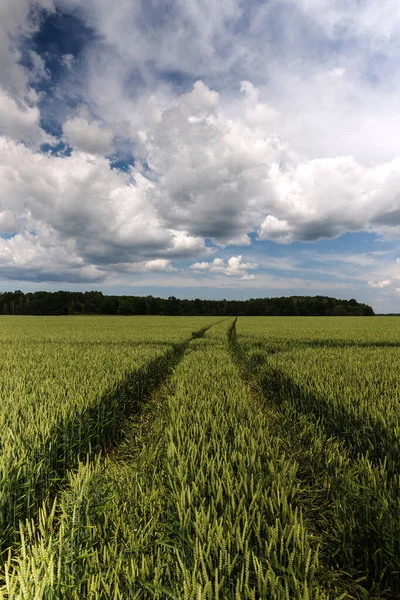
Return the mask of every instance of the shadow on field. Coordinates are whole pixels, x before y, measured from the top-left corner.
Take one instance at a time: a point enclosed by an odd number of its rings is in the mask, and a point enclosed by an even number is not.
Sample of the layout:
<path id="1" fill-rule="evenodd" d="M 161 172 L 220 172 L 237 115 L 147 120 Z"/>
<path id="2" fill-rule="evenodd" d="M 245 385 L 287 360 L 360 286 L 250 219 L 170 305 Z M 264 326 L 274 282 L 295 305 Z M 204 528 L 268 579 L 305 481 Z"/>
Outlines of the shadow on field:
<path id="1" fill-rule="evenodd" d="M 387 460 L 387 468 L 396 463 L 400 460 L 399 440 L 392 430 L 389 424 L 377 419 L 367 419 L 365 415 L 356 415 L 349 412 L 342 406 L 336 407 L 322 396 L 306 390 L 281 371 L 264 365 L 262 371 L 262 375 L 259 381 L 265 398 L 271 399 L 278 408 L 283 405 L 295 407 L 299 412 L 316 420 L 325 431 L 328 437 L 334 437 L 345 440 L 349 454 L 355 460 L 360 453 L 367 454 L 369 459 L 380 464 L 384 455 Z"/>
<path id="2" fill-rule="evenodd" d="M 255 348 L 259 348 L 264 350 L 270 354 L 275 354 L 284 353 L 296 349 L 305 349 L 309 348 L 316 349 L 337 349 L 356 348 L 365 349 L 400 348 L 400 342 L 376 341 L 354 341 L 345 339 L 331 340 L 318 340 L 320 339 L 302 341 L 298 340 L 290 340 L 286 342 L 266 339 L 266 342 L 256 342 L 251 345 Z M 255 341 L 251 336 L 240 336 L 247 341 Z"/>
<path id="3" fill-rule="evenodd" d="M 279 369 L 269 366 L 266 361 L 269 354 L 287 351 L 289 347 L 283 350 L 275 349 L 270 350 L 264 346 L 264 353 L 255 353 L 249 358 L 237 339 L 236 320 L 229 331 L 229 343 L 232 354 L 246 376 L 256 379 L 265 399 L 273 402 L 278 408 L 284 406 L 293 406 L 301 413 L 318 421 L 319 426 L 323 427 L 328 437 L 334 437 L 344 440 L 348 446 L 349 455 L 355 460 L 360 453 L 367 454 L 369 459 L 378 464 L 382 462 L 382 456 L 386 456 L 388 472 L 393 471 L 391 467 L 400 460 L 400 451 L 399 440 L 390 424 L 380 419 L 371 419 L 367 420 L 365 415 L 357 415 L 346 410 L 344 406 L 336 407 L 322 396 L 307 390 Z M 302 344 L 292 343 L 289 348 L 326 348 L 337 347 L 343 348 L 342 342 L 324 343 L 318 340 Z M 347 347 L 400 347 L 400 344 L 382 343 L 370 343 L 349 343 Z"/>
<path id="4" fill-rule="evenodd" d="M 91 347 L 144 347 L 167 346 L 171 346 L 171 342 L 161 341 L 129 341 L 115 342 L 111 340 L 107 341 L 101 340 L 90 341 L 78 340 L 68 340 L 68 345 L 72 347 L 76 346 Z M 61 347 L 65 345 L 65 340 L 59 339 L 29 339 L 29 343 L 39 345 L 56 345 Z M 20 344 L 20 340 L 12 341 L 14 340 L 0 340 L 0 345 Z"/>
<path id="5" fill-rule="evenodd" d="M 108 392 L 102 396 L 97 404 L 81 414 L 76 420 L 63 424 L 54 431 L 52 438 L 56 442 L 52 445 L 57 448 L 67 447 L 70 459 L 66 460 L 65 453 L 58 451 L 52 470 L 60 476 L 64 475 L 66 470 L 71 468 L 72 463 L 87 457 L 87 454 L 102 449 L 106 450 L 119 442 L 122 434 L 121 425 L 122 421 L 129 417 L 140 413 L 146 401 L 154 392 L 170 375 L 182 359 L 186 350 L 193 339 L 202 338 L 212 325 L 193 333 L 190 339 L 182 343 L 173 345 L 171 349 L 163 355 L 156 358 L 129 374 L 125 379 L 121 381 L 116 389 Z M 171 345 L 163 342 L 152 346 Z M 62 442 L 70 440 L 67 446 Z"/>
<path id="6" fill-rule="evenodd" d="M 95 405 L 77 414 L 73 420 L 58 423 L 43 442 L 39 455 L 31 455 L 21 468 L 10 471 L 7 483 L 7 492 L 1 493 L 0 554 L 19 542 L 18 522 L 35 517 L 42 503 L 55 495 L 69 470 L 74 469 L 79 462 L 100 451 L 108 452 L 116 446 L 123 436 L 123 422 L 130 416 L 139 415 L 148 399 L 170 375 L 182 358 L 192 340 L 202 338 L 208 329 L 218 323 L 214 323 L 192 334 L 191 338 L 182 343 L 173 345 L 170 350 L 131 373 L 114 388 L 103 395 Z M 165 341 L 152 346 L 165 345 Z"/>
<path id="7" fill-rule="evenodd" d="M 232 357 L 238 365 L 243 377 L 255 391 L 255 401 L 270 407 L 273 412 L 271 426 L 277 440 L 282 440 L 284 448 L 297 466 L 297 478 L 299 485 L 299 495 L 307 526 L 319 538 L 321 545 L 321 558 L 330 574 L 345 594 L 339 596 L 334 589 L 334 597 L 360 599 L 373 598 L 400 598 L 400 572 L 398 567 L 400 550 L 400 522 L 398 517 L 400 482 L 398 472 L 400 456 L 399 440 L 391 426 L 378 419 L 370 419 L 336 408 L 322 396 L 304 389 L 278 369 L 270 367 L 261 353 L 250 357 L 237 341 L 235 322 L 229 330 L 229 343 Z"/>
<path id="8" fill-rule="evenodd" d="M 322 548 L 332 569 L 338 571 L 355 598 L 364 598 L 363 594 L 358 595 L 356 590 L 359 584 L 371 593 L 370 598 L 400 598 L 400 573 L 398 568 L 400 547 L 400 523 L 398 517 L 399 478 L 398 469 L 400 454 L 398 438 L 390 426 L 377 419 L 358 418 L 341 408 L 336 408 L 320 395 L 307 392 L 278 370 L 268 369 L 264 371 L 260 383 L 265 401 L 272 401 L 277 412 L 277 435 L 286 440 L 288 451 L 298 463 L 298 475 L 311 525 L 321 536 Z"/>

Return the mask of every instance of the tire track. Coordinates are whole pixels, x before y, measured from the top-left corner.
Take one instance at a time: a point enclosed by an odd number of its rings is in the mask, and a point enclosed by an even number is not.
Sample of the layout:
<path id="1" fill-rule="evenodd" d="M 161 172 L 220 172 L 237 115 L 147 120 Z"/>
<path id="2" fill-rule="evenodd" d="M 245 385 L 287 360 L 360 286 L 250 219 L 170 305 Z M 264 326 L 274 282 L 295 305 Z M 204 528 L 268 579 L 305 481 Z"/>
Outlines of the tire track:
<path id="1" fill-rule="evenodd" d="M 267 411 L 273 423 L 276 436 L 284 440 L 285 451 L 298 466 L 297 475 L 302 495 L 302 505 L 307 526 L 321 541 L 321 555 L 332 578 L 336 578 L 338 587 L 348 592 L 355 598 L 376 598 L 397 597 L 400 593 L 400 574 L 398 568 L 398 559 L 400 548 L 399 498 L 400 494 L 399 476 L 394 476 L 382 461 L 370 460 L 375 458 L 355 452 L 348 446 L 347 441 L 330 434 L 323 420 L 314 415 L 310 407 L 281 397 L 281 388 L 265 381 L 269 374 L 268 366 L 264 374 L 262 362 L 249 365 L 245 352 L 238 341 L 235 321 L 228 334 L 228 339 L 231 355 L 257 404 Z"/>

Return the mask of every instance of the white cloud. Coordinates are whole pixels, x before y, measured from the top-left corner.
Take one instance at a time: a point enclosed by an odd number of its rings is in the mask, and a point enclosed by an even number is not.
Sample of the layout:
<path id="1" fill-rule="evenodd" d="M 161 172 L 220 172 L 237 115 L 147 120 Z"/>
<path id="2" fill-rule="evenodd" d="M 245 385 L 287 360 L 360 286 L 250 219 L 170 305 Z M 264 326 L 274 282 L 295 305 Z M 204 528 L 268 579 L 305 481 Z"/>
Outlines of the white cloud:
<path id="1" fill-rule="evenodd" d="M 99 124 L 94 121 L 90 123 L 85 119 L 80 117 L 75 117 L 66 121 L 62 127 L 63 133 L 65 138 L 70 145 L 76 149 L 93 154 L 105 154 L 110 153 L 112 148 L 113 134 L 110 130 L 101 128 Z"/>
<path id="2" fill-rule="evenodd" d="M 51 137 L 44 133 L 40 126 L 40 110 L 35 106 L 31 106 L 23 100 L 18 103 L 3 89 L 0 86 L 0 135 L 8 136 L 17 141 L 22 141 L 35 146 L 46 141 L 51 141 Z"/>
<path id="3" fill-rule="evenodd" d="M 240 0 L 227 0 L 217 4 L 211 0 L 177 0 L 166 5 L 149 5 L 146 0 L 139 0 L 122 9 L 111 4 L 106 0 L 87 0 L 83 3 L 79 0 L 62 0 L 62 7 L 79 12 L 90 26 L 94 28 L 103 39 L 108 48 L 115 48 L 117 54 L 125 60 L 116 62 L 120 70 L 118 76 L 131 70 L 136 71 L 149 83 L 154 75 L 148 67 L 153 64 L 155 71 L 161 72 L 165 70 L 199 74 L 214 69 L 223 72 L 230 68 L 241 55 L 242 49 L 234 45 L 238 38 L 231 29 L 233 23 L 244 15 Z M 97 73 L 107 60 L 94 52 L 90 55 L 92 72 Z M 228 44 L 229 37 L 229 51 L 222 59 L 221 55 Z"/>
<path id="4" fill-rule="evenodd" d="M 102 264 L 122 262 L 155 253 L 173 248 L 174 233 L 164 227 L 147 197 L 152 184 L 140 174 L 136 174 L 136 183 L 126 174 L 111 169 L 108 161 L 101 157 L 75 152 L 70 156 L 54 156 L 40 154 L 4 138 L 0 138 L 0 181 L 1 185 L 0 208 L 8 223 L 8 230 L 37 232 L 37 243 L 41 242 L 41 225 L 46 225 L 55 235 L 61 247 L 72 245 L 76 254 L 89 264 Z M 12 240 L 4 240 L 10 251 L 14 248 Z"/>
<path id="5" fill-rule="evenodd" d="M 37 52 L 30 50 L 29 55 L 31 63 L 31 66 L 29 70 L 29 75 L 30 81 L 34 82 L 43 79 L 49 79 L 50 73 L 46 67 L 45 61 Z"/>
<path id="6" fill-rule="evenodd" d="M 286 242 L 297 240 L 312 241 L 322 238 L 333 238 L 350 231 L 373 230 L 377 232 L 385 232 L 400 224 L 400 208 L 397 197 L 400 191 L 400 158 L 375 167 L 362 166 L 351 157 L 339 157 L 327 159 L 316 159 L 296 166 L 284 172 L 275 172 L 273 176 L 279 201 L 273 214 L 269 215 L 261 225 L 259 238 Z"/>
<path id="7" fill-rule="evenodd" d="M 299 161 L 283 143 L 272 134 L 268 136 L 263 128 L 229 116 L 229 110 L 199 81 L 191 93 L 182 96 L 174 107 L 163 112 L 159 124 L 145 135 L 142 152 L 147 152 L 147 161 L 155 175 L 157 193 L 155 203 L 160 214 L 171 227 L 177 225 L 198 236 L 211 238 L 218 244 L 243 243 L 249 232 L 259 229 L 259 239 L 288 243 L 295 240 L 312 241 L 319 239 L 336 237 L 348 231 L 374 230 L 383 233 L 400 224 L 400 207 L 397 199 L 400 192 L 400 158 L 375 166 L 365 166 L 348 156 Z M 257 103 L 257 90 L 247 86 Z M 249 97 L 248 93 L 243 101 L 247 107 Z"/>
<path id="8" fill-rule="evenodd" d="M 239 113 L 244 120 L 253 127 L 261 127 L 264 131 L 276 128 L 281 121 L 281 117 L 280 113 L 262 100 L 262 95 L 261 90 L 256 87 L 252 82 L 245 80 L 240 83 L 240 91 L 242 92 L 244 99 L 244 107 L 242 102 L 239 107 Z"/>
<path id="9" fill-rule="evenodd" d="M 37 228 L 37 232 L 33 234 L 27 231 L 18 234 L 7 240 L 0 238 L 0 264 L 2 275 L 9 279 L 35 281 L 50 281 L 77 282 L 81 281 L 91 282 L 102 281 L 105 277 L 105 273 L 94 265 L 86 264 L 84 260 L 77 255 L 74 244 L 68 241 L 61 243 L 57 235 L 48 227 L 42 225 Z"/>
<path id="10" fill-rule="evenodd" d="M 261 128 L 231 117 L 215 92 L 198 81 L 192 92 L 183 95 L 174 106 L 161 112 L 160 122 L 145 132 L 141 147 L 142 159 L 149 166 L 126 173 L 111 169 L 109 161 L 101 156 L 113 139 L 111 133 L 79 116 L 63 124 L 66 137 L 89 152 L 74 151 L 71 156 L 54 156 L 41 154 L 5 138 L 0 138 L 1 215 L 7 231 L 34 231 L 38 223 L 47 225 L 58 235 L 60 245 L 66 240 L 73 242 L 77 255 L 89 264 L 97 265 L 136 262 L 140 258 L 149 260 L 194 257 L 211 253 L 204 240 L 210 238 L 219 245 L 250 244 L 248 233 L 257 230 L 259 239 L 286 243 L 296 240 L 310 241 L 337 236 L 347 231 L 372 230 L 385 232 L 400 225 L 400 208 L 397 200 L 400 190 L 400 158 L 379 166 L 363 166 L 350 157 L 340 157 L 296 163 L 285 145 L 273 136 L 267 136 Z M 232 257 L 226 266 L 213 263 L 209 271 L 235 275 L 247 269 Z M 248 108 L 249 94 L 258 102 L 257 89 L 247 86 L 249 92 L 243 101 Z M 36 116 L 27 124 L 36 125 Z"/>
<path id="11" fill-rule="evenodd" d="M 260 229 L 258 236 L 259 240 L 274 240 L 278 242 L 283 243 L 292 241 L 291 236 L 292 228 L 286 220 L 280 220 L 275 217 L 269 214 L 261 224 Z"/>
<path id="12" fill-rule="evenodd" d="M 175 256 L 181 258 L 190 258 L 194 256 L 213 254 L 214 249 L 206 246 L 204 239 L 200 236 L 193 236 L 187 231 L 171 230 L 172 234 L 173 234 L 172 245 L 167 251 L 168 255 Z"/>
<path id="13" fill-rule="evenodd" d="M 370 0 L 361 3 L 356 0 L 349 0 L 345 2 L 332 2 L 328 0 L 290 0 L 303 9 L 306 14 L 312 18 L 324 28 L 329 37 L 336 39 L 363 39 L 367 38 L 367 42 L 374 47 L 379 43 L 379 48 L 390 42 L 391 38 L 400 30 L 400 8 L 396 0 L 383 0 L 378 4 Z"/>
<path id="14" fill-rule="evenodd" d="M 45 262 L 48 266 L 49 279 L 53 279 L 54 264 L 60 276 L 71 277 L 71 265 L 68 257 L 74 257 L 74 272 L 93 266 L 96 279 L 112 270 L 129 272 L 127 265 L 140 265 L 140 272 L 172 271 L 171 258 L 182 258 L 209 254 L 212 250 L 205 246 L 204 239 L 187 231 L 167 227 L 153 204 L 155 184 L 138 172 L 124 173 L 111 168 L 108 160 L 103 157 L 74 151 L 71 156 L 58 156 L 42 154 L 0 135 L 0 231 L 19 234 L 13 238 L 1 240 L 0 268 L 6 273 L 27 273 L 29 268 L 45 281 Z M 60 253 L 55 260 L 54 251 L 58 246 Z M 28 256 L 37 257 L 27 261 Z"/>
<path id="15" fill-rule="evenodd" d="M 253 263 L 248 263 L 242 262 L 242 255 L 234 256 L 228 259 L 227 263 L 221 258 L 216 258 L 211 262 L 205 262 L 207 261 L 193 263 L 190 268 L 197 272 L 207 272 L 215 274 L 222 274 L 229 277 L 239 277 L 244 280 L 251 280 L 255 278 L 254 276 L 247 273 L 248 270 L 253 270 L 257 268 L 257 264 Z"/>
<path id="16" fill-rule="evenodd" d="M 369 287 L 374 288 L 382 289 L 391 285 L 391 283 L 392 283 L 390 279 L 385 279 L 387 280 L 375 281 L 369 281 L 368 283 Z"/>
<path id="17" fill-rule="evenodd" d="M 2 243 L 1 264 L 17 272 L 34 271 L 35 255 L 41 278 L 46 276 L 46 255 L 50 277 L 53 263 L 70 278 L 74 272 L 94 277 L 109 277 L 111 270 L 142 273 L 174 270 L 171 260 L 186 258 L 196 259 L 192 271 L 226 275 L 250 280 L 252 266 L 239 256 L 207 262 L 201 260 L 222 247 L 251 245 L 250 233 L 257 233 L 258 239 L 287 244 L 296 240 L 311 242 L 353 231 L 372 231 L 397 239 L 400 234 L 400 126 L 398 119 L 400 10 L 393 0 L 338 3 L 313 0 L 294 2 L 245 3 L 237 0 L 216 3 L 209 0 L 178 0 L 161 7 L 141 0 L 123 9 L 104 0 L 15 0 L 0 5 L 0 230 L 19 235 Z M 31 73 L 22 64 L 21 44 L 39 28 L 38 8 L 54 11 L 56 6 L 82 17 L 97 35 L 78 58 L 69 53 L 57 57 L 66 68 L 65 81 L 57 81 L 57 99 L 79 98 L 86 107 L 63 123 L 63 137 L 75 149 L 70 157 L 41 154 L 34 150 L 50 139 L 41 128 L 40 100 L 52 90 L 36 93 L 30 85 L 49 76 L 43 56 L 30 51 Z M 136 168 L 121 174 L 103 157 L 119 147 L 123 143 L 134 156 Z M 397 277 L 393 265 L 362 277 L 376 288 Z M 269 35 L 278 10 L 281 25 L 279 36 Z M 186 94 L 188 82 L 203 76 Z"/>
<path id="18" fill-rule="evenodd" d="M 193 269 L 197 271 L 208 271 L 210 267 L 210 263 L 203 261 L 202 262 L 198 262 L 194 263 L 191 265 L 191 269 Z M 222 260 L 220 259 L 214 259 L 217 260 Z"/>
<path id="19" fill-rule="evenodd" d="M 174 74 L 183 79 L 203 78 L 209 86 L 234 99 L 241 80 L 243 93 L 251 97 L 253 105 L 241 113 L 241 118 L 269 129 L 271 122 L 279 121 L 279 134 L 296 151 L 310 158 L 351 154 L 362 163 L 388 161 L 400 154 L 400 125 L 397 118 L 400 81 L 397 67 L 400 56 L 399 9 L 395 0 L 338 2 L 310 0 L 279 2 L 247 2 L 230 0 L 216 6 L 209 0 L 175 0 L 162 7 L 141 0 L 126 9 L 103 0 L 58 0 L 63 8 L 80 15 L 98 34 L 98 40 L 86 51 L 79 91 L 87 103 L 96 107 L 97 114 L 115 131 L 133 137 L 142 124 L 156 123 L 161 111 L 176 99 L 180 85 L 174 86 Z M 276 22 L 280 22 L 279 35 L 275 33 Z M 250 91 L 254 82 L 258 92 Z"/>
<path id="20" fill-rule="evenodd" d="M 170 260 L 164 259 L 153 259 L 144 263 L 144 271 L 159 272 L 171 272 L 178 270 L 172 266 Z"/>
<path id="21" fill-rule="evenodd" d="M 153 260 L 143 261 L 119 263 L 104 265 L 104 270 L 108 272 L 110 277 L 117 274 L 123 274 L 121 275 L 132 274 L 155 273 L 171 273 L 179 271 L 174 267 L 169 259 L 151 259 Z"/>
<path id="22" fill-rule="evenodd" d="M 258 225 L 264 210 L 275 205 L 274 190 L 271 184 L 270 170 L 275 161 L 279 160 L 280 152 L 273 139 L 240 121 L 231 119 L 221 108 L 218 96 L 199 81 L 190 93 L 183 95 L 175 106 L 162 112 L 159 124 L 144 137 L 143 148 L 144 157 L 154 174 L 157 184 L 155 203 L 162 217 L 169 225 L 190 231 L 192 235 L 213 239 L 218 244 L 236 243 L 244 240 L 248 243 L 247 233 Z"/>
<path id="23" fill-rule="evenodd" d="M 61 60 L 62 64 L 68 69 L 70 70 L 73 68 L 75 61 L 76 60 L 74 55 L 69 53 L 62 55 Z"/>
<path id="24" fill-rule="evenodd" d="M 54 12 L 55 8 L 53 0 L 14 0 L 10 2 L 0 2 L 0 135 L 6 135 L 17 141 L 22 141 L 35 147 L 45 142 L 51 143 L 53 139 L 40 128 L 40 113 L 37 105 L 38 95 L 30 85 L 48 76 L 43 58 L 33 51 L 27 52 L 31 63 L 30 70 L 23 65 L 21 47 L 24 41 L 28 39 L 39 29 L 40 23 L 38 16 L 41 11 Z"/>
<path id="25" fill-rule="evenodd" d="M 20 46 L 21 42 L 32 35 L 39 27 L 37 12 L 41 9 L 53 12 L 55 8 L 53 0 L 12 0 L 12 2 L 0 1 L 0 86 L 17 101 L 24 100 L 30 76 L 29 72 L 21 63 L 21 53 Z"/>

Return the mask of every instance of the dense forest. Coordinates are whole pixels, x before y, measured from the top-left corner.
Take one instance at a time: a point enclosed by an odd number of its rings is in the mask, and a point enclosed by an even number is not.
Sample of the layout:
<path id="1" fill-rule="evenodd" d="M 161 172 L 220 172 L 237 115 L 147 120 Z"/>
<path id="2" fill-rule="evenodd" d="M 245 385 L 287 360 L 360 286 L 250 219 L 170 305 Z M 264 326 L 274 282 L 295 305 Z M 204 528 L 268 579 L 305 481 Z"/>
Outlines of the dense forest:
<path id="1" fill-rule="evenodd" d="M 372 308 L 353 299 L 343 300 L 321 296 L 299 296 L 272 298 L 258 298 L 246 300 L 223 300 L 179 299 L 173 296 L 166 299 L 149 296 L 108 296 L 99 291 L 81 292 L 70 292 L 66 291 L 50 292 L 42 291 L 31 293 L 25 293 L 18 291 L 0 293 L 0 314 L 7 315 L 67 315 L 90 314 L 125 315 L 200 315 L 233 316 L 371 316 L 375 314 Z"/>

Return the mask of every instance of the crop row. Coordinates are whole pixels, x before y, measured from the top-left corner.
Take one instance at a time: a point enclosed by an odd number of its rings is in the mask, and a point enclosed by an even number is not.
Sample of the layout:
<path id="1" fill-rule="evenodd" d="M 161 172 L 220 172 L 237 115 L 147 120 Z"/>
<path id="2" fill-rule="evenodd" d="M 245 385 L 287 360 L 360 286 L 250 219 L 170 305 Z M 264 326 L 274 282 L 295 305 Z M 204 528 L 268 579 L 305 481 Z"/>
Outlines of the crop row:
<path id="1" fill-rule="evenodd" d="M 0 596 L 3 600 L 53 600 L 149 598 L 210 599 L 337 600 L 341 598 L 374 599 L 400 596 L 398 557 L 400 553 L 400 481 L 397 458 L 397 349 L 400 337 L 392 319 L 317 319 L 241 318 L 216 324 L 190 341 L 168 343 L 168 335 L 157 338 L 164 351 L 160 378 L 168 378 L 147 400 L 142 411 L 125 423 L 123 440 L 111 454 L 84 462 L 67 474 L 68 484 L 61 487 L 53 503 L 47 499 L 38 516 L 21 527 L 20 547 L 10 551 L 4 565 Z M 135 346 L 124 338 L 122 354 L 128 354 Z M 110 331 L 106 354 L 118 338 Z M 198 329 L 191 321 L 182 340 Z M 142 349 L 153 349 L 142 332 Z M 92 332 L 91 345 L 101 349 Z"/>
<path id="2" fill-rule="evenodd" d="M 329 578 L 320 560 L 318 537 L 308 531 L 302 509 L 303 493 L 298 480 L 299 464 L 283 453 L 284 440 L 277 436 L 270 418 L 256 404 L 229 353 L 227 338 L 228 322 L 212 327 L 203 338 L 192 341 L 160 397 L 154 398 L 140 420 L 134 421 L 125 441 L 114 458 L 81 466 L 51 511 L 42 512 L 39 525 L 23 528 L 23 552 L 9 557 L 2 597 L 8 600 L 34 598 L 69 599 L 181 598 L 185 600 L 234 598 L 239 599 L 273 598 L 279 600 L 340 598 L 335 579 Z"/>
<path id="3" fill-rule="evenodd" d="M 138 410 L 143 397 L 169 370 L 193 332 L 213 323 L 213 319 L 195 318 L 183 318 L 178 329 L 170 318 L 148 320 L 119 318 L 112 319 L 96 318 L 59 319 L 11 318 L 3 317 L 1 321 L 0 346 L 1 373 L 0 382 L 0 398 L 2 409 L 0 413 L 0 549 L 5 549 L 14 541 L 20 520 L 34 516 L 38 507 L 55 488 L 68 469 L 73 468 L 80 459 L 115 440 L 120 432 L 121 419 L 126 413 Z"/>
<path id="4" fill-rule="evenodd" d="M 359 581 L 372 597 L 397 597 L 400 593 L 399 557 L 400 553 L 400 474 L 399 470 L 400 386 L 397 375 L 400 365 L 397 348 L 400 336 L 393 320 L 377 319 L 371 325 L 364 320 L 351 323 L 346 328 L 336 319 L 328 324 L 328 333 L 318 324 L 305 320 L 265 320 L 257 322 L 242 318 L 237 324 L 237 336 L 233 335 L 232 343 L 237 357 L 266 404 L 274 412 L 277 432 L 287 431 L 287 449 L 300 464 L 299 476 L 304 493 L 304 504 L 314 516 L 314 532 L 322 537 L 321 556 L 331 567 L 348 573 L 350 582 Z M 287 327 L 291 325 L 292 344 L 288 343 Z"/>

